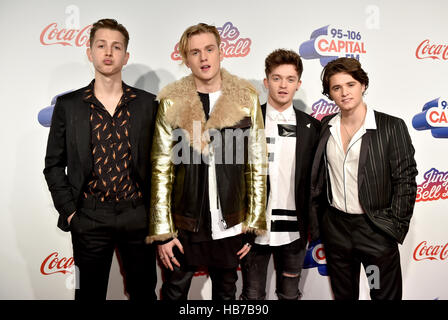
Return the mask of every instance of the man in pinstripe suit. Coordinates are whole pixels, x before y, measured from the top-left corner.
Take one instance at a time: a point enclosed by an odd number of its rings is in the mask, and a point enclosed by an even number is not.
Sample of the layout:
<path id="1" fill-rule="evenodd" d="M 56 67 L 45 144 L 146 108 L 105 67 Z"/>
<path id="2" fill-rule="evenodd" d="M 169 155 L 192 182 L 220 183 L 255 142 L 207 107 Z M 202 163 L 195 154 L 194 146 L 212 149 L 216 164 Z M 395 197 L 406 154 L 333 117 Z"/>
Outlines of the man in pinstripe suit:
<path id="1" fill-rule="evenodd" d="M 403 120 L 374 110 L 366 105 L 363 100 L 363 95 L 369 84 L 368 76 L 356 59 L 348 58 L 339 58 L 327 64 L 322 73 L 323 93 L 337 104 L 341 112 L 322 119 L 322 128 L 312 170 L 310 224 L 311 239 L 322 238 L 324 244 L 331 284 L 335 299 L 358 299 L 360 266 L 363 265 L 370 280 L 370 295 L 372 299 L 402 299 L 402 281 L 398 243 L 402 243 L 407 233 L 415 202 L 417 169 L 414 157 L 414 149 L 406 126 Z"/>

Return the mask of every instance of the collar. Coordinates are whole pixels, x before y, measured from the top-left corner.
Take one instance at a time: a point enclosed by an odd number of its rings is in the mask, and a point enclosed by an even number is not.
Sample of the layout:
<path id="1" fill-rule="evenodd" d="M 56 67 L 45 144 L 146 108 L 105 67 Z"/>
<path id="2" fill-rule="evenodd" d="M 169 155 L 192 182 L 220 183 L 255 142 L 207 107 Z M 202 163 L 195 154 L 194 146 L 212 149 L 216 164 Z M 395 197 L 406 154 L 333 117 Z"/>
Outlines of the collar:
<path id="1" fill-rule="evenodd" d="M 132 100 L 136 98 L 137 96 L 133 88 L 122 82 L 122 86 L 123 94 L 117 106 L 117 107 L 121 107 L 122 105 L 126 105 Z M 84 91 L 83 100 L 87 102 L 92 103 L 99 106 L 102 106 L 101 102 L 95 97 L 94 91 L 94 87 L 95 79 L 93 79 Z"/>
<path id="2" fill-rule="evenodd" d="M 295 119 L 295 113 L 294 108 L 292 103 L 282 112 L 278 111 L 267 102 L 266 105 L 266 114 L 271 120 L 276 121 L 291 121 Z"/>
<path id="3" fill-rule="evenodd" d="M 366 114 L 363 126 L 361 127 L 367 130 L 375 130 L 377 129 L 374 111 L 374 109 L 369 107 L 370 106 L 366 106 Z M 328 125 L 331 126 L 340 125 L 341 117 L 341 112 L 340 112 L 328 122 Z"/>

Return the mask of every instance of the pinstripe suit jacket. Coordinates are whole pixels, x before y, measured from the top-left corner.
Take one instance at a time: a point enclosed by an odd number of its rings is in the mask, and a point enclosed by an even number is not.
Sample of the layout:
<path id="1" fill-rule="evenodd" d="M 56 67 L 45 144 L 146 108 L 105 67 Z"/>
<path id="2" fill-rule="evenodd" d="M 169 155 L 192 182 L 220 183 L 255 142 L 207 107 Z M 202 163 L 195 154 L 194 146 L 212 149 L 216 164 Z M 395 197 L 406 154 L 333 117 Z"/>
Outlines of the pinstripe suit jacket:
<path id="1" fill-rule="evenodd" d="M 402 243 L 407 233 L 415 202 L 417 186 L 416 181 L 417 170 L 414 155 L 414 149 L 405 122 L 399 118 L 375 111 L 376 130 L 368 130 L 362 138 L 358 172 L 358 190 L 360 203 L 367 216 L 378 228 L 394 238 L 397 242 Z M 320 218 L 331 199 L 331 190 L 325 153 L 330 133 L 328 121 L 336 115 L 331 115 L 322 119 L 322 126 L 319 142 L 313 163 L 311 176 L 310 211 L 310 226 L 311 240 L 319 238 L 319 224 Z"/>

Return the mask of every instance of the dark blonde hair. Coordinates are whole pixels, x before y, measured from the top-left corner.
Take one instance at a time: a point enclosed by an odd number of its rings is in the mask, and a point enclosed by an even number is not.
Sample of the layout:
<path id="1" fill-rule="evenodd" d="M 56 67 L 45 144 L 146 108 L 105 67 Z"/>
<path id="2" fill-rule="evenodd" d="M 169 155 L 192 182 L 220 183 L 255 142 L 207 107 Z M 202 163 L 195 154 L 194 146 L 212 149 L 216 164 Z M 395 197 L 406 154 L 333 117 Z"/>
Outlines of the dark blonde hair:
<path id="1" fill-rule="evenodd" d="M 301 59 L 299 55 L 295 52 L 291 50 L 281 49 L 277 49 L 268 55 L 265 60 L 265 72 L 267 79 L 272 70 L 281 65 L 288 64 L 294 66 L 296 70 L 298 75 L 298 79 L 300 80 L 303 70 L 303 64 Z"/>
<path id="2" fill-rule="evenodd" d="M 218 49 L 220 48 L 221 40 L 219 33 L 216 27 L 214 26 L 203 23 L 199 23 L 199 24 L 188 27 L 184 32 L 181 37 L 179 43 L 179 51 L 182 57 L 183 63 L 186 60 L 188 51 L 188 42 L 190 38 L 194 35 L 205 33 L 210 33 L 214 35 L 217 43 Z"/>
<path id="3" fill-rule="evenodd" d="M 125 27 L 121 24 L 120 24 L 114 19 L 101 19 L 96 22 L 93 25 L 90 31 L 90 46 L 92 46 L 94 41 L 94 39 L 96 32 L 100 29 L 107 29 L 119 31 L 124 37 L 124 42 L 125 48 L 126 50 L 129 42 L 129 34 Z"/>
<path id="4" fill-rule="evenodd" d="M 339 58 L 328 63 L 324 68 L 321 75 L 322 84 L 323 88 L 322 93 L 326 96 L 331 99 L 329 92 L 330 92 L 330 78 L 334 75 L 338 73 L 346 73 L 352 76 L 356 80 L 365 86 L 366 91 L 369 83 L 369 79 L 367 73 L 362 69 L 359 61 L 353 58 L 344 58 Z"/>

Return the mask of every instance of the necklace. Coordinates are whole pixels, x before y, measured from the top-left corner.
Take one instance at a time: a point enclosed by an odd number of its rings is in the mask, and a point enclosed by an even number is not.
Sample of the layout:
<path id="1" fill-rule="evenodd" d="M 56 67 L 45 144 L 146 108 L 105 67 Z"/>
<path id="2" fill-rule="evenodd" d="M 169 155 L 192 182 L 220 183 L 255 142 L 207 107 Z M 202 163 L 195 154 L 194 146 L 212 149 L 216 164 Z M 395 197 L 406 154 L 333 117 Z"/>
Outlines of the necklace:
<path id="1" fill-rule="evenodd" d="M 356 132 L 355 130 L 351 135 L 349 132 L 346 127 L 342 122 L 341 120 L 341 125 L 347 135 L 349 139 L 348 140 L 348 144 L 351 141 L 353 136 Z"/>

